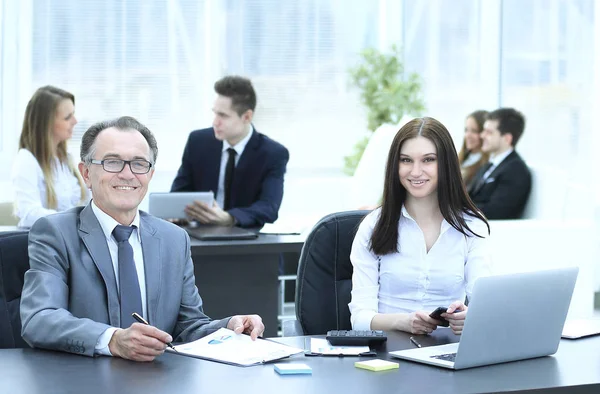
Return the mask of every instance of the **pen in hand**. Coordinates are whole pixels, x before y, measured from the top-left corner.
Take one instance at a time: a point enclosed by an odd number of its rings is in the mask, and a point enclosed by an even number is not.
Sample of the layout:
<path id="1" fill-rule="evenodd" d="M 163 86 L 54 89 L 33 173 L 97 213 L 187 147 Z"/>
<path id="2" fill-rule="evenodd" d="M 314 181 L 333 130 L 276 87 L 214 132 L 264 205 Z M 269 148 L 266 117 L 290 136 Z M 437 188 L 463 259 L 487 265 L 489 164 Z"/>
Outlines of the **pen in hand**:
<path id="1" fill-rule="evenodd" d="M 420 343 L 415 340 L 414 337 L 410 337 L 410 341 L 416 346 L 419 348 L 421 348 L 422 347 Z"/>
<path id="2" fill-rule="evenodd" d="M 133 312 L 132 315 L 133 318 L 140 323 L 145 325 L 149 325 L 149 324 L 142 316 L 135 312 Z M 178 352 L 177 351 L 174 347 L 171 342 L 166 343 L 166 345 L 176 352 Z"/>

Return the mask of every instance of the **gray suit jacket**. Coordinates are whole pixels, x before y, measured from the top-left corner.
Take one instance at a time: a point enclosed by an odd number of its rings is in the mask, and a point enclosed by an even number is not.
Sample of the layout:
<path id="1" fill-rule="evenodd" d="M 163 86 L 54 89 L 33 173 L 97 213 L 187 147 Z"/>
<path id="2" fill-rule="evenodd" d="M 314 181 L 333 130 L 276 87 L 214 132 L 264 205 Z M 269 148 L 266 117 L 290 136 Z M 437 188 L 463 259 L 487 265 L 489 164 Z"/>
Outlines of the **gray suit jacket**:
<path id="1" fill-rule="evenodd" d="M 120 308 L 114 270 L 105 236 L 91 206 L 87 205 L 38 219 L 29 232 L 29 250 L 30 268 L 25 275 L 21 301 L 22 336 L 31 346 L 59 350 L 93 356 L 95 346 L 100 335 L 110 326 L 120 327 Z M 172 224 L 140 211 L 140 229 L 146 279 L 148 320 L 151 325 L 171 334 L 175 342 L 188 342 L 199 338 L 227 325 L 228 319 L 213 321 L 202 312 L 202 301 L 196 288 L 189 238 L 185 231 Z"/>

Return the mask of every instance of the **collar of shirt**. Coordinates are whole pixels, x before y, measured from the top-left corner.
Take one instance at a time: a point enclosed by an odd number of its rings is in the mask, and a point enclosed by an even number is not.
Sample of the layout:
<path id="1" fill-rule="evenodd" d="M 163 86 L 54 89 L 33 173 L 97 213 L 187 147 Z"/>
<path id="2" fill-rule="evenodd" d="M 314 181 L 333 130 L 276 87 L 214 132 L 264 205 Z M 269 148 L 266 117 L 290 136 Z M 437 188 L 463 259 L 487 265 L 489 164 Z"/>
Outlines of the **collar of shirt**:
<path id="1" fill-rule="evenodd" d="M 514 149 L 513 148 L 509 148 L 508 150 L 495 156 L 492 158 L 490 158 L 490 162 L 492 163 L 492 168 L 494 168 L 498 166 L 506 157 L 512 153 Z"/>
<path id="2" fill-rule="evenodd" d="M 401 211 L 401 215 L 417 224 L 416 220 L 411 217 L 406 208 L 403 204 Z M 440 236 L 447 230 L 451 227 L 449 223 L 444 219 L 443 219 L 441 224 L 440 231 Z"/>
<path id="3" fill-rule="evenodd" d="M 120 224 L 113 218 L 100 209 L 92 199 L 91 206 L 94 213 L 99 222 L 102 229 L 107 239 L 111 239 L 113 230 L 116 226 Z M 140 223 L 139 210 L 137 210 L 135 217 L 131 225 L 136 227 L 136 229 L 139 229 Z M 141 242 L 141 237 L 140 232 L 134 229 L 134 233 L 135 233 L 137 237 L 139 242 Z"/>
<path id="4" fill-rule="evenodd" d="M 222 153 L 226 152 L 230 147 L 234 149 L 237 153 L 237 157 L 241 157 L 241 155 L 243 152 L 246 146 L 254 131 L 253 125 L 251 123 L 250 125 L 250 129 L 248 133 L 244 139 L 243 139 L 234 146 L 230 145 L 225 139 L 223 142 Z"/>

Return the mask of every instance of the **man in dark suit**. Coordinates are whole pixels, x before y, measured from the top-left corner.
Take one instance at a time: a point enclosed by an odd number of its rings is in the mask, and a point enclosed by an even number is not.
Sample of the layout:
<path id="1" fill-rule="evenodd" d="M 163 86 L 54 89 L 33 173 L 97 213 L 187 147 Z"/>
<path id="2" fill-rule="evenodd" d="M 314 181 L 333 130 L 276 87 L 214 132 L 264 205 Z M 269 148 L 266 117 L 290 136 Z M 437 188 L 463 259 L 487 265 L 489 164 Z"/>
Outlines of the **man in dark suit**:
<path id="1" fill-rule="evenodd" d="M 525 122 L 524 116 L 518 111 L 512 108 L 501 108 L 488 114 L 482 134 L 482 151 L 490 154 L 490 161 L 478 171 L 469 190 L 469 195 L 478 208 L 483 212 L 488 219 L 516 219 L 521 218 L 531 190 L 531 174 L 526 164 L 514 149 L 524 130 Z"/>
<path id="2" fill-rule="evenodd" d="M 284 176 L 289 158 L 288 149 L 257 131 L 251 123 L 256 105 L 256 95 L 250 80 L 237 76 L 227 76 L 216 82 L 214 86 L 217 96 L 213 108 L 214 116 L 213 127 L 192 132 L 185 147 L 180 168 L 171 188 L 171 192 L 196 191 L 213 191 L 215 195 L 215 202 L 212 208 L 199 201 L 187 207 L 186 212 L 191 218 L 205 224 L 247 227 L 255 227 L 274 222 L 277 218 L 283 195 Z"/>
<path id="3" fill-rule="evenodd" d="M 113 121 L 97 123 L 89 128 L 82 138 L 80 171 L 86 184 L 91 190 L 93 200 L 85 207 L 79 207 L 42 218 L 34 223 L 29 234 L 29 250 L 30 268 L 25 275 L 20 308 L 23 339 L 32 346 L 92 356 L 99 355 L 117 356 L 138 361 L 150 361 L 164 352 L 168 343 L 192 341 L 225 327 L 240 333 L 244 331 L 255 338 L 265 330 L 262 321 L 258 315 L 237 316 L 213 321 L 203 313 L 202 302 L 195 283 L 189 236 L 184 230 L 171 223 L 151 216 L 138 209 L 152 177 L 158 150 L 155 139 L 149 130 L 133 118 L 123 117 Z M 150 324 L 136 323 L 132 316 L 133 311 L 139 314 Z"/>

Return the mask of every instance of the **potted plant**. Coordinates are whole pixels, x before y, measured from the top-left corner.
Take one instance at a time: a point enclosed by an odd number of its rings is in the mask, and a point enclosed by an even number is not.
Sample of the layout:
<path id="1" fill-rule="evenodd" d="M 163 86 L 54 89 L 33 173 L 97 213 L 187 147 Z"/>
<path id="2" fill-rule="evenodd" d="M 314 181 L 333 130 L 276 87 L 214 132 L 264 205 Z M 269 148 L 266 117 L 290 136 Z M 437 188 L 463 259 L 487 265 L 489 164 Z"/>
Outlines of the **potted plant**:
<path id="1" fill-rule="evenodd" d="M 349 70 L 351 82 L 360 90 L 360 99 L 367 109 L 367 129 L 373 132 L 384 123 L 398 124 L 403 116 L 407 114 L 419 117 L 425 108 L 421 92 L 422 86 L 421 77 L 416 73 L 406 74 L 402 60 L 402 54 L 397 45 L 392 45 L 390 53 L 383 53 L 373 48 L 367 48 L 361 52 L 359 64 Z M 352 154 L 344 158 L 345 162 L 344 172 L 352 176 L 369 141 L 370 135 L 363 138 L 356 143 Z"/>

